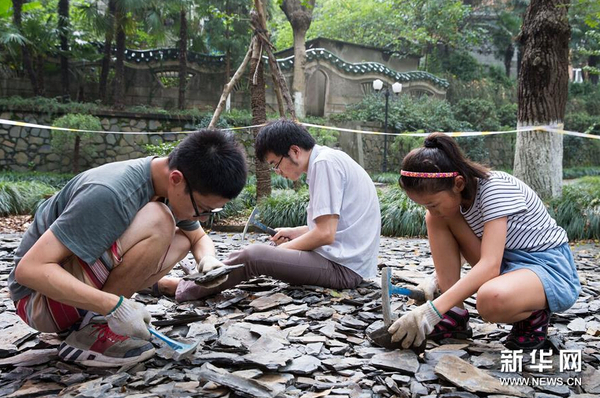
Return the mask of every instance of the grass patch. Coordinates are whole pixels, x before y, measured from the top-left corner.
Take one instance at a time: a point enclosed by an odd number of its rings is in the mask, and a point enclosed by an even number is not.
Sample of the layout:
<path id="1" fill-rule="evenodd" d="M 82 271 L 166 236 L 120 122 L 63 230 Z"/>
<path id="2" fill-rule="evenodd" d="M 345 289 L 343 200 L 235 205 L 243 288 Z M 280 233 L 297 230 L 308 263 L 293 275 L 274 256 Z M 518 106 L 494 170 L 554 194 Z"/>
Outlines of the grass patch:
<path id="1" fill-rule="evenodd" d="M 566 230 L 570 240 L 589 239 L 600 239 L 600 177 L 584 177 L 570 185 L 564 186 L 562 197 L 551 200 L 549 204 L 549 212 L 559 225 Z"/>
<path id="2" fill-rule="evenodd" d="M 265 224 L 274 228 L 279 227 L 292 227 L 306 225 L 307 219 L 306 209 L 308 205 L 309 198 L 308 189 L 304 188 L 298 191 L 290 190 L 274 190 L 272 196 L 261 200 L 258 205 L 260 210 L 261 220 Z"/>
<path id="3" fill-rule="evenodd" d="M 380 201 L 382 223 L 381 228 L 382 235 L 391 236 L 422 237 L 426 235 L 425 214 L 425 208 L 416 204 L 410 200 L 399 186 L 391 186 L 384 190 L 378 190 L 379 201 Z"/>
<path id="4" fill-rule="evenodd" d="M 43 202 L 47 196 L 56 192 L 56 188 L 41 182 L 29 181 L 19 181 L 15 182 L 7 181 L 0 181 L 0 216 L 30 214 L 34 214 L 37 209 Z"/>
<path id="5" fill-rule="evenodd" d="M 58 190 L 65 186 L 68 181 L 75 176 L 72 174 L 60 174 L 54 173 L 32 172 L 17 172 L 3 171 L 0 175 L 0 182 L 38 182 L 52 187 Z"/>

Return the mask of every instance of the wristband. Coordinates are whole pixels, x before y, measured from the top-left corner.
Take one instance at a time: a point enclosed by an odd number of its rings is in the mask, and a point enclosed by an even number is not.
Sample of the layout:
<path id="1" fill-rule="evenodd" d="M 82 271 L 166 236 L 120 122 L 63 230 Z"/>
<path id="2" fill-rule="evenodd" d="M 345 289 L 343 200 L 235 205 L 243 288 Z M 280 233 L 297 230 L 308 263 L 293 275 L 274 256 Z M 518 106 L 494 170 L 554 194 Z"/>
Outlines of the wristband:
<path id="1" fill-rule="evenodd" d="M 431 306 L 435 312 L 439 317 L 441 320 L 443 317 L 434 305 L 432 301 L 428 301 L 428 302 Z"/>
<path id="2" fill-rule="evenodd" d="M 125 297 L 121 296 L 120 295 L 119 300 L 115 307 L 110 311 L 106 314 L 108 315 L 112 314 L 122 303 Z"/>

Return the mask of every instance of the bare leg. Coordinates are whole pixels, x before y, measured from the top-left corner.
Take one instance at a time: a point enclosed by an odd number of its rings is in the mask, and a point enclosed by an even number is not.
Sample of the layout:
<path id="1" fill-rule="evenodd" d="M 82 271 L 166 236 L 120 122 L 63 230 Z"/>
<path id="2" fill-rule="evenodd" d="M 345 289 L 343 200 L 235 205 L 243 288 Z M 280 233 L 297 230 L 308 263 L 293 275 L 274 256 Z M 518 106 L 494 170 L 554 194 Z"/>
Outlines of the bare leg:
<path id="1" fill-rule="evenodd" d="M 479 313 L 486 321 L 500 323 L 513 323 L 528 318 L 533 311 L 545 308 L 547 307 L 546 297 L 542 282 L 539 278 L 532 270 L 522 269 L 501 275 L 487 282 L 479 288 L 477 295 L 477 308 Z"/>
<path id="2" fill-rule="evenodd" d="M 182 233 L 176 233 L 175 223 L 170 211 L 163 203 L 151 202 L 142 208 L 137 214 L 131 224 L 119 240 L 123 259 L 122 263 L 112 270 L 103 288 L 104 291 L 127 297 L 131 297 L 138 290 L 150 286 L 168 272 L 180 258 L 184 257 L 189 249 L 190 243 Z"/>
<path id="3" fill-rule="evenodd" d="M 439 286 L 441 291 L 445 292 L 459 280 L 462 265 L 461 254 L 471 265 L 475 265 L 479 261 L 481 250 L 481 242 L 472 231 L 464 219 L 460 214 L 452 218 L 447 219 L 434 216 L 428 211 L 426 215 L 426 221 L 430 246 Z"/>

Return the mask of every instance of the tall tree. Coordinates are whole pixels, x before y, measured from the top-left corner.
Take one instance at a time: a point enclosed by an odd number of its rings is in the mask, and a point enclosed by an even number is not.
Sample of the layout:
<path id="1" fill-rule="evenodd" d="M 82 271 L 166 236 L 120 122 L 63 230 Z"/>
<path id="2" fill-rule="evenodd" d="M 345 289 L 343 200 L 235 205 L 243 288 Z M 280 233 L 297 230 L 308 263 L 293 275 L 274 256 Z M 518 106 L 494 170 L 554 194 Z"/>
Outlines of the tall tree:
<path id="1" fill-rule="evenodd" d="M 263 49 L 263 43 L 259 40 L 254 40 L 252 54 L 250 62 L 251 97 L 252 125 L 260 125 L 266 123 L 266 99 L 264 69 L 264 63 L 262 59 Z M 256 159 L 255 166 L 257 185 L 257 200 L 263 197 L 270 196 L 271 192 L 271 178 L 269 165 Z M 251 18 L 253 21 L 253 25 L 264 32 L 266 32 L 266 13 L 262 0 L 254 0 L 255 11 L 251 12 Z M 255 138 L 258 133 L 259 128 L 255 128 Z"/>
<path id="2" fill-rule="evenodd" d="M 68 100 L 70 97 L 69 83 L 70 85 L 69 72 L 69 60 L 68 56 L 69 52 L 69 45 L 68 41 L 69 29 L 69 0 L 59 0 L 58 5 L 58 31 L 60 42 L 61 86 L 62 84 L 63 98 Z"/>
<path id="3" fill-rule="evenodd" d="M 283 0 L 280 6 L 293 29 L 294 47 L 294 66 L 292 90 L 292 94 L 294 99 L 295 110 L 297 117 L 304 117 L 305 113 L 304 99 L 304 95 L 306 88 L 305 67 L 306 61 L 306 50 L 305 46 L 306 38 L 306 34 L 311 24 L 313 11 L 315 4 L 315 0 Z"/>
<path id="4" fill-rule="evenodd" d="M 105 36 L 99 83 L 99 94 L 103 103 L 108 104 L 108 79 L 112 54 L 112 46 L 115 28 L 116 4 L 117 0 L 109 0 L 107 9 L 105 15 Z"/>
<path id="5" fill-rule="evenodd" d="M 37 76 L 34 70 L 34 68 L 30 50 L 27 43 L 23 42 L 21 46 L 21 52 L 23 67 L 27 74 L 31 83 L 34 95 L 42 95 L 43 91 L 39 84 Z M 13 22 L 14 24 L 21 34 L 23 34 L 22 29 L 22 17 L 23 5 L 27 2 L 24 0 L 13 0 Z"/>
<path id="6" fill-rule="evenodd" d="M 532 0 L 526 11 L 519 39 L 523 49 L 523 55 L 518 81 L 518 128 L 549 125 L 562 129 L 566 105 L 568 89 L 569 44 L 571 31 L 567 16 L 570 0 Z M 562 190 L 562 173 L 563 139 L 561 134 L 543 131 L 537 132 L 519 132 L 517 136 L 515 155 L 514 173 L 537 192 L 541 197 L 546 198 L 560 195 Z"/>
<path id="7" fill-rule="evenodd" d="M 178 108 L 181 110 L 185 109 L 185 99 L 187 80 L 187 43 L 188 37 L 187 12 L 184 1 L 182 3 L 180 13 L 180 21 L 179 44 L 179 81 L 178 104 Z"/>

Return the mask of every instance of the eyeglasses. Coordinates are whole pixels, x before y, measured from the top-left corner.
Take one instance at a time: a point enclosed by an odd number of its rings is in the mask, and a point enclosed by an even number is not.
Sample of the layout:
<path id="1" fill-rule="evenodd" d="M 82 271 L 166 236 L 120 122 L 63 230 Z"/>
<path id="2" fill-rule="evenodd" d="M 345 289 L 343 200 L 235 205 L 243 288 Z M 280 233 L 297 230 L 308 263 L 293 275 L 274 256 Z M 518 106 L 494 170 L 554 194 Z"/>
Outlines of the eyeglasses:
<path id="1" fill-rule="evenodd" d="M 224 209 L 222 208 L 216 208 L 209 211 L 200 212 L 192 193 L 192 190 L 187 179 L 183 173 L 182 171 L 183 176 L 186 180 L 186 184 L 190 198 L 190 200 L 194 209 L 195 213 L 193 217 L 196 218 L 211 216 L 220 212 Z"/>
<path id="2" fill-rule="evenodd" d="M 274 172 L 276 172 L 280 171 L 280 165 L 282 161 L 285 156 L 286 155 L 282 155 L 282 156 L 278 162 L 274 165 L 270 167 L 270 170 Z"/>

